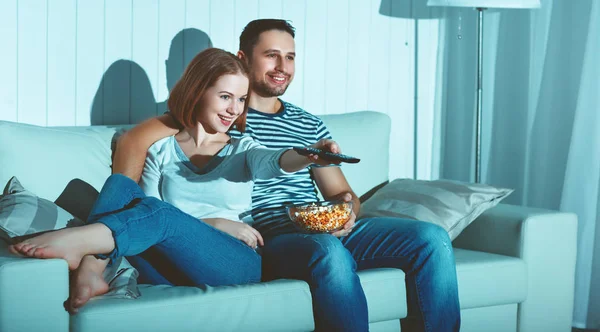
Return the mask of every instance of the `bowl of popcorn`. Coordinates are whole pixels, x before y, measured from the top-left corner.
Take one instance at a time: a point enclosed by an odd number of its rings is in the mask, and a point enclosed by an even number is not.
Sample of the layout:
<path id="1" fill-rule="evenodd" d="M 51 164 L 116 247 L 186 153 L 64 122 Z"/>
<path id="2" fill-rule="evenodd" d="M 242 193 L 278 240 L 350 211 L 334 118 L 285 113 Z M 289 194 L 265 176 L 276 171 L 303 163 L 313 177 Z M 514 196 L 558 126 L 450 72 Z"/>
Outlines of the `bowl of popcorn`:
<path id="1" fill-rule="evenodd" d="M 352 212 L 352 202 L 334 201 L 322 201 L 298 205 L 293 205 L 287 206 L 287 212 L 294 225 L 302 231 L 309 233 L 327 233 L 334 232 L 341 229 L 345 223 L 349 220 Z"/>

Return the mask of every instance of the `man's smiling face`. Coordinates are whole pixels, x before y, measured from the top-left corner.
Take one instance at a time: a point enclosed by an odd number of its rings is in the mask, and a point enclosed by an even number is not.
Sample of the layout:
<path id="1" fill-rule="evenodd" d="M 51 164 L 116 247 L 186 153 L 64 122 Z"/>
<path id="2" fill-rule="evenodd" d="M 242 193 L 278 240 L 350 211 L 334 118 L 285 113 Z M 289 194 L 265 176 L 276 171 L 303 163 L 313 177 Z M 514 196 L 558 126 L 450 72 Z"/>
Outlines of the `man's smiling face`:
<path id="1" fill-rule="evenodd" d="M 251 74 L 251 87 L 254 92 L 260 96 L 265 97 L 275 97 L 283 95 L 294 76 L 295 70 L 295 43 L 294 39 L 289 33 L 278 30 L 269 30 L 260 34 L 258 41 L 253 49 L 249 63 Z"/>

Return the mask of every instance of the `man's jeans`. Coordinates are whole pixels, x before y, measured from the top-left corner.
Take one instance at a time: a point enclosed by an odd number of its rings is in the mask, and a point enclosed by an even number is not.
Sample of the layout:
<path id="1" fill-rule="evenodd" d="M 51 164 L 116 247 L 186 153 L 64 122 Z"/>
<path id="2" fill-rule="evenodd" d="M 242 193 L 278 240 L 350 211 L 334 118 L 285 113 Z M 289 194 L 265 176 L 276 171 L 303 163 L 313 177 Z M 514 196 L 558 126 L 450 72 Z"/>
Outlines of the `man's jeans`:
<path id="1" fill-rule="evenodd" d="M 406 275 L 408 318 L 402 321 L 403 331 L 421 330 L 434 332 L 459 331 L 460 315 L 455 264 L 451 242 L 445 229 L 430 223 L 393 218 L 371 218 L 358 221 L 352 233 L 340 239 L 328 234 L 309 235 L 305 234 L 282 234 L 266 240 L 263 250 L 264 278 L 292 278 L 308 281 L 312 294 L 316 331 L 368 331 L 367 302 L 356 271 L 375 268 L 388 267 L 402 269 Z"/>
<path id="2" fill-rule="evenodd" d="M 141 258 L 137 256 L 131 257 L 132 265 L 139 267 L 140 279 L 147 282 L 202 286 L 206 285 L 217 286 L 259 282 L 261 278 L 261 256 L 244 243 L 181 211 L 173 206 L 154 197 L 147 197 L 134 181 L 120 174 L 110 176 L 104 185 L 96 201 L 88 219 L 89 223 L 97 222 L 106 225 L 112 232 L 116 248 L 108 255 L 98 255 L 112 259 L 123 256 L 130 256 L 145 253 L 148 249 L 151 254 Z M 165 280 L 170 275 L 178 275 L 174 282 Z M 139 261 L 141 265 L 132 264 Z"/>

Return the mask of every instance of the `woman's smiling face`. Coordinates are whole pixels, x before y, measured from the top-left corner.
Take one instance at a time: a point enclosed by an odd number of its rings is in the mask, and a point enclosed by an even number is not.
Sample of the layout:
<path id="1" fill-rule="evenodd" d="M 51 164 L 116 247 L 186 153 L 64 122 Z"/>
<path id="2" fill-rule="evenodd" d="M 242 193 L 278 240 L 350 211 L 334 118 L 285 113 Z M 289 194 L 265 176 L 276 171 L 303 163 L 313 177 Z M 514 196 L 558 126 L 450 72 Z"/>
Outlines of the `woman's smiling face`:
<path id="1" fill-rule="evenodd" d="M 248 78 L 239 72 L 238 74 L 227 74 L 218 78 L 214 85 L 207 89 L 201 101 L 197 116 L 198 122 L 203 125 L 206 132 L 211 133 L 219 132 L 223 133 L 227 132 L 236 119 L 243 113 L 248 94 L 249 84 Z"/>

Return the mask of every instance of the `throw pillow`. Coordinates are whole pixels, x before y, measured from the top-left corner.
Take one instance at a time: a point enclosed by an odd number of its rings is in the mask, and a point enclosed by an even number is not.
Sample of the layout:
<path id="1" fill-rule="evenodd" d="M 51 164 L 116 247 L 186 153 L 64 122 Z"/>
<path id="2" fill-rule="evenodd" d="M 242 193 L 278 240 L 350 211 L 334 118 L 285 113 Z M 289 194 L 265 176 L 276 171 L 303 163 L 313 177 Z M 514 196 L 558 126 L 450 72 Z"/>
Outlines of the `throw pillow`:
<path id="1" fill-rule="evenodd" d="M 15 243 L 13 238 L 45 231 L 84 225 L 84 222 L 50 201 L 39 197 L 23 188 L 16 177 L 11 177 L 0 196 L 0 239 L 9 244 Z M 109 285 L 109 292 L 103 296 L 127 298 L 138 298 L 140 294 L 137 284 L 138 272 L 124 258 L 116 261 L 111 267 L 106 269 L 104 276 L 105 280 Z"/>
<path id="2" fill-rule="evenodd" d="M 417 220 L 434 223 L 444 228 L 453 240 L 475 219 L 486 210 L 496 205 L 513 191 L 512 189 L 498 188 L 489 185 L 446 180 L 438 180 L 432 181 L 405 179 L 396 179 L 379 190 L 361 206 L 360 218 L 371 217 L 393 217 Z"/>

